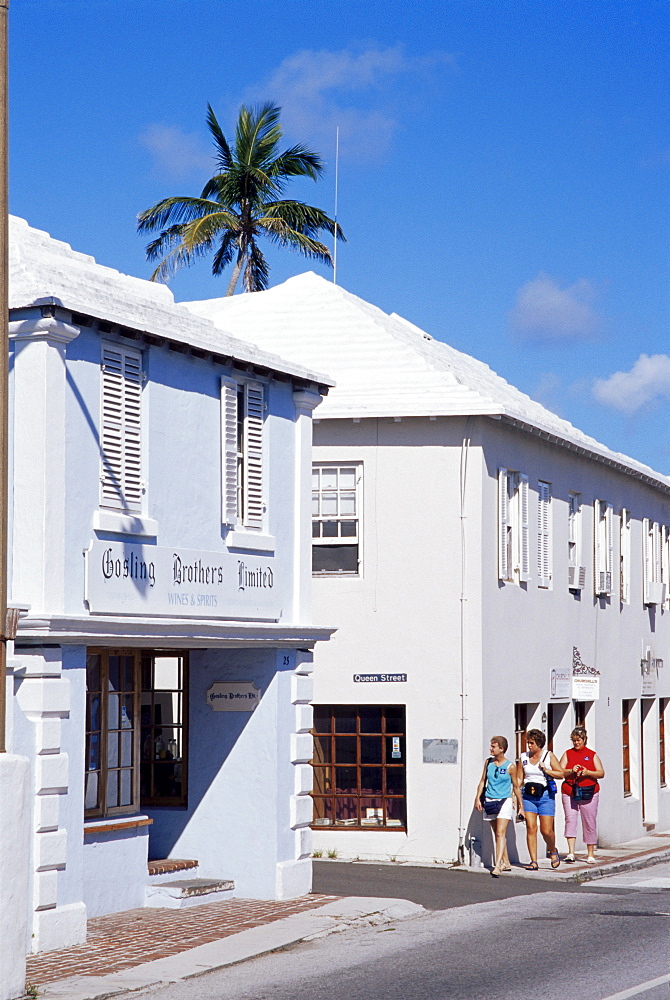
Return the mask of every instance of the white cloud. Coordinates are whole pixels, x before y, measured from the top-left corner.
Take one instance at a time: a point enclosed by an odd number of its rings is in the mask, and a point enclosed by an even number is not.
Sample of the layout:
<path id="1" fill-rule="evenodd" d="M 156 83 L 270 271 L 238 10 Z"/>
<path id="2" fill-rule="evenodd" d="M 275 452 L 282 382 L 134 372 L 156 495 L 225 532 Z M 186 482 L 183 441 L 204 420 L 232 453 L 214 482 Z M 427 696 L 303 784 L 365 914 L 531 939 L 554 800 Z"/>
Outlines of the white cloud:
<path id="1" fill-rule="evenodd" d="M 453 66 L 455 57 L 445 53 L 435 53 L 422 57 L 408 57 L 402 45 L 384 48 L 372 46 L 364 49 L 322 50 L 302 50 L 284 59 L 267 80 L 248 89 L 244 96 L 245 103 L 271 100 L 282 107 L 282 121 L 287 130 L 301 141 L 326 149 L 334 147 L 336 126 L 340 128 L 340 146 L 348 155 L 366 159 L 378 159 L 386 152 L 398 127 L 398 93 L 400 84 L 419 76 L 424 79 L 434 71 Z"/>
<path id="2" fill-rule="evenodd" d="M 597 379 L 593 386 L 593 396 L 600 402 L 630 414 L 653 402 L 670 400 L 670 356 L 663 354 L 651 355 L 641 354 L 629 371 L 616 371 L 608 379 Z"/>
<path id="3" fill-rule="evenodd" d="M 213 153 L 207 150 L 203 136 L 198 134 L 186 133 L 176 127 L 156 124 L 148 126 L 139 137 L 140 144 L 151 153 L 156 169 L 174 179 L 188 178 L 195 173 L 205 174 L 202 182 L 214 172 L 215 164 Z"/>
<path id="4" fill-rule="evenodd" d="M 596 296 L 593 284 L 583 277 L 568 287 L 561 288 L 556 280 L 548 275 L 542 273 L 522 287 L 517 294 L 516 303 L 510 314 L 511 325 L 520 333 L 530 339 L 548 342 L 555 342 L 591 338 L 598 332 L 602 321 L 593 306 Z"/>

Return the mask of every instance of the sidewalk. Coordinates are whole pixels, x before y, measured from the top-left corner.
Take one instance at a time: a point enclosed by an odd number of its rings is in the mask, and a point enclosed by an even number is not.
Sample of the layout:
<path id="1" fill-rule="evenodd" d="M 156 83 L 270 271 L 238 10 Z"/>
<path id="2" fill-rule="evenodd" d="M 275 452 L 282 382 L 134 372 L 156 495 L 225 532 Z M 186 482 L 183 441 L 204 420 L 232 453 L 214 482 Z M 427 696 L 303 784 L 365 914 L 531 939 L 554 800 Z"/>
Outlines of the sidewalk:
<path id="1" fill-rule="evenodd" d="M 27 980 L 43 1000 L 101 1000 L 160 983 L 174 982 L 347 927 L 355 923 L 375 924 L 386 923 L 424 912 L 423 906 L 404 899 L 313 894 L 291 901 L 226 900 L 180 910 L 146 908 L 114 914 L 89 920 L 87 944 L 29 957 Z M 540 872 L 527 872 L 522 865 L 514 865 L 511 873 L 504 873 L 498 883 L 517 878 L 541 880 L 538 891 L 547 891 L 547 883 L 582 883 L 641 869 L 670 860 L 670 830 L 597 852 L 598 864 L 588 866 L 582 853 L 574 865 L 562 863 L 558 870 L 552 870 L 548 859 L 540 858 Z M 445 866 L 413 866 L 408 863 L 376 862 L 401 869 L 434 867 L 445 874 Z M 461 868 L 457 869 L 489 876 L 488 868 Z"/>
<path id="2" fill-rule="evenodd" d="M 670 860 L 670 831 L 650 833 L 645 837 L 608 848 L 596 848 L 597 863 L 593 865 L 586 862 L 586 851 L 576 853 L 576 863 L 568 864 L 563 861 L 565 854 L 560 852 L 561 863 L 558 869 L 551 869 L 550 860 L 544 857 L 544 842 L 538 833 L 538 872 L 526 871 L 524 863 L 513 864 L 512 871 L 503 873 L 502 878 L 514 877 L 540 878 L 564 883 L 582 883 L 608 876 L 626 872 Z M 470 871 L 489 874 L 489 868 L 473 867 Z"/>

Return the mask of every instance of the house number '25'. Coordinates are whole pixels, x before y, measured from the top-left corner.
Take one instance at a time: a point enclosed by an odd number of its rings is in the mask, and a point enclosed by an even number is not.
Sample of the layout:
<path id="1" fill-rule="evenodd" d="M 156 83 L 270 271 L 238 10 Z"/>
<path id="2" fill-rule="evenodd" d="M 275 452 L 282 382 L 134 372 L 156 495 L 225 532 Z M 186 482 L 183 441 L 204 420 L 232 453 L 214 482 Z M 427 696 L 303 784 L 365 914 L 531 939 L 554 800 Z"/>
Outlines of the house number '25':
<path id="1" fill-rule="evenodd" d="M 290 665 L 290 656 L 288 655 L 283 655 L 282 664 L 283 666 L 287 666 Z"/>

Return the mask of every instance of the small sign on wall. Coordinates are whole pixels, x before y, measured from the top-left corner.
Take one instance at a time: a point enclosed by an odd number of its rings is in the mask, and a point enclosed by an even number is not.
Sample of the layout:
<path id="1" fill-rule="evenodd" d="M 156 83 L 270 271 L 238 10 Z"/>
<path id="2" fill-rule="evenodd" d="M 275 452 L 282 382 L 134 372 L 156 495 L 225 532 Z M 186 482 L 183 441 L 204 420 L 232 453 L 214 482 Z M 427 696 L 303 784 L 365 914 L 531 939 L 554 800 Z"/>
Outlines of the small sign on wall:
<path id="1" fill-rule="evenodd" d="M 214 711 L 226 711 L 253 712 L 260 701 L 261 691 L 253 682 L 214 682 L 205 695 L 207 702 Z"/>
<path id="2" fill-rule="evenodd" d="M 450 764 L 456 764 L 458 761 L 458 739 L 423 739 L 423 763 Z"/>

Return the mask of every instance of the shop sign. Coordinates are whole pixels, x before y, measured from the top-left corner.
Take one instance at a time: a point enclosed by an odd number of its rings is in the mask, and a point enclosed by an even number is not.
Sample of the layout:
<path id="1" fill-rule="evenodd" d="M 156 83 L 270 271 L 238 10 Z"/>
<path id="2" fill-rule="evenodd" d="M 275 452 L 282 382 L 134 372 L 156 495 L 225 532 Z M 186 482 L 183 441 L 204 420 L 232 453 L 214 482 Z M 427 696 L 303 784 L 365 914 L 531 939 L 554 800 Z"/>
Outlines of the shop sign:
<path id="1" fill-rule="evenodd" d="M 569 700 L 572 694 L 572 671 L 568 668 L 552 668 L 550 678 L 550 698 L 558 700 Z"/>
<path id="2" fill-rule="evenodd" d="M 579 701 L 594 701 L 599 699 L 599 676 L 581 676 L 573 676 L 572 681 L 572 699 Z"/>
<path id="3" fill-rule="evenodd" d="M 654 697 L 656 694 L 656 685 L 659 671 L 663 666 L 663 660 L 654 657 L 651 648 L 647 646 L 646 654 L 641 660 L 642 688 L 641 693 L 643 697 L 648 696 Z"/>
<path id="4" fill-rule="evenodd" d="M 375 683 L 398 682 L 407 682 L 407 673 L 383 673 L 369 674 L 357 673 L 352 676 L 355 683 Z"/>
<path id="5" fill-rule="evenodd" d="M 423 762 L 430 764 L 456 764 L 458 761 L 458 739 L 423 739 Z"/>
<path id="6" fill-rule="evenodd" d="M 265 558 L 251 554 L 241 557 L 226 550 L 215 552 L 163 547 L 95 539 L 85 553 L 85 599 L 91 612 L 157 616 L 229 619 L 234 618 L 277 620 L 281 617 L 281 599 L 277 568 L 273 557 Z"/>
<path id="7" fill-rule="evenodd" d="M 215 682 L 206 692 L 207 703 L 215 711 L 226 711 L 253 712 L 260 700 L 261 690 L 252 682 Z"/>

